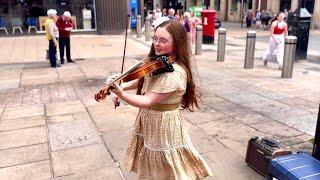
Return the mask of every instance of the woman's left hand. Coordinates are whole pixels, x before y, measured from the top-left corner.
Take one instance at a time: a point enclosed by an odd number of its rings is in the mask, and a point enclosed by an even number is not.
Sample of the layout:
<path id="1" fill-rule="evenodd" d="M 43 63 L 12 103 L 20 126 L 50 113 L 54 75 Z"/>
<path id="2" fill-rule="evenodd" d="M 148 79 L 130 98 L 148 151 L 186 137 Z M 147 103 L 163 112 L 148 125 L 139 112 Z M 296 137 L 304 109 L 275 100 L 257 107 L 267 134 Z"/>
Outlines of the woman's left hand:
<path id="1" fill-rule="evenodd" d="M 122 87 L 121 86 L 120 87 L 118 83 L 114 83 L 110 86 L 114 88 L 109 89 L 111 90 L 110 91 L 117 95 L 117 96 L 121 98 L 123 94 L 123 92 L 124 92 Z"/>

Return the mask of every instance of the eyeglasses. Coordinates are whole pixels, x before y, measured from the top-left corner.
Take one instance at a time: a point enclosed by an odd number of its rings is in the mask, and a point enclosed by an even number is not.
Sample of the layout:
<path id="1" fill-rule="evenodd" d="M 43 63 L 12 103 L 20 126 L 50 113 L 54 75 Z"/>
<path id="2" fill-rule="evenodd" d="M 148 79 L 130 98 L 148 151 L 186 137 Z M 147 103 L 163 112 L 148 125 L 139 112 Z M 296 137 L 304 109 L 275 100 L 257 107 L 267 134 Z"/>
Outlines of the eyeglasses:
<path id="1" fill-rule="evenodd" d="M 170 41 L 164 38 L 158 38 L 155 36 L 151 37 L 152 39 L 152 43 L 155 44 L 158 42 L 159 45 L 164 45 L 170 42 Z"/>

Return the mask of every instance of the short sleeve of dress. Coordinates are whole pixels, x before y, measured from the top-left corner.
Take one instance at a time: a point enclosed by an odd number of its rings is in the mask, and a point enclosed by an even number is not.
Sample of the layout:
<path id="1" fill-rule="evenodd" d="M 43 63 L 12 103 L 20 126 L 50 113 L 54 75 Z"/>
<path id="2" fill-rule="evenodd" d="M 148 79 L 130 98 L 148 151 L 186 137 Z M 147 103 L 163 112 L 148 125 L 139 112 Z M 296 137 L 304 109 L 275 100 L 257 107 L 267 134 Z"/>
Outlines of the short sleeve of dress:
<path id="1" fill-rule="evenodd" d="M 185 91 L 186 89 L 187 82 L 186 75 L 185 71 L 179 66 L 174 66 L 174 70 L 175 69 L 173 72 L 169 72 L 154 76 L 152 78 L 149 85 L 148 92 L 161 93 L 167 93 L 177 91 Z"/>

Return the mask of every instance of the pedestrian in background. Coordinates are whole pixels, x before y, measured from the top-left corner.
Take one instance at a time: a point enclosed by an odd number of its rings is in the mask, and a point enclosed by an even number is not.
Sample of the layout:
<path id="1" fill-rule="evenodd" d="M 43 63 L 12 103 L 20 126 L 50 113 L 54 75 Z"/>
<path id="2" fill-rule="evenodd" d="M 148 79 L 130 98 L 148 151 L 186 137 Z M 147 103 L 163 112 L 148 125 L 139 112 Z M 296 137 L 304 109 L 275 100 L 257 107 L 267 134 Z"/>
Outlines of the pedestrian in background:
<path id="1" fill-rule="evenodd" d="M 158 4 L 157 3 L 155 11 L 155 15 L 156 19 L 162 17 L 162 13 L 160 8 Z"/>
<path id="2" fill-rule="evenodd" d="M 201 20 L 197 17 L 195 16 L 193 11 L 190 11 L 190 23 L 191 21 L 190 32 L 191 40 L 192 44 L 195 44 L 196 36 L 196 26 L 201 24 Z"/>
<path id="3" fill-rule="evenodd" d="M 46 19 L 45 24 L 46 37 L 49 42 L 49 56 L 51 67 L 55 67 L 53 68 L 60 67 L 59 63 L 58 65 L 56 56 L 58 43 L 59 33 L 58 29 L 55 23 L 56 23 L 58 17 L 57 16 L 57 11 L 53 9 L 49 9 L 47 12 L 47 14 L 48 18 Z"/>
<path id="4" fill-rule="evenodd" d="M 125 167 L 131 171 L 137 173 L 137 179 L 168 180 L 187 180 L 202 179 L 208 176 L 212 176 L 212 172 L 205 161 L 193 146 L 189 135 L 184 125 L 184 120 L 181 116 L 180 108 L 189 110 L 193 110 L 194 107 L 199 107 L 201 93 L 196 85 L 192 68 L 193 63 L 190 52 L 190 47 L 187 41 L 187 34 L 182 24 L 166 17 L 161 17 L 168 19 L 163 22 L 155 26 L 155 31 L 150 51 L 148 57 L 166 56 L 173 57 L 172 60 L 173 71 L 168 70 L 160 74 L 153 74 L 140 79 L 127 82 L 120 85 L 116 83 L 111 85 L 115 88 L 111 90 L 117 97 L 112 99 L 115 104 L 119 104 L 117 98 L 119 98 L 131 105 L 140 108 L 139 114 L 137 116 L 133 131 L 125 159 Z M 137 88 L 137 94 L 126 92 L 128 90 Z M 107 78 L 107 83 L 112 81 L 116 76 Z"/>
<path id="5" fill-rule="evenodd" d="M 189 12 L 185 12 L 183 16 L 184 20 L 184 26 L 187 33 L 188 39 L 188 40 L 191 44 L 192 39 L 191 34 L 191 28 L 192 24 L 191 19 L 190 21 L 191 16 Z"/>
<path id="6" fill-rule="evenodd" d="M 247 12 L 246 19 L 246 27 L 249 28 L 251 27 L 253 18 L 253 14 L 252 10 L 249 9 Z"/>
<path id="7" fill-rule="evenodd" d="M 74 25 L 71 19 L 71 14 L 69 11 L 65 11 L 63 14 L 63 16 L 59 17 L 56 23 L 57 26 L 59 31 L 59 44 L 60 58 L 61 64 L 64 64 L 64 51 L 66 48 L 66 52 L 67 62 L 69 63 L 73 63 L 75 62 L 71 59 L 70 46 L 70 32 L 73 30 L 74 26 Z"/>
<path id="8" fill-rule="evenodd" d="M 260 29 L 261 27 L 261 13 L 259 9 L 258 8 L 256 15 L 255 20 L 256 18 L 256 27 L 254 28 Z"/>
<path id="9" fill-rule="evenodd" d="M 168 9 L 164 8 L 162 10 L 162 16 L 166 16 L 165 17 L 169 14 L 167 14 L 167 10 Z"/>
<path id="10" fill-rule="evenodd" d="M 265 66 L 267 65 L 267 61 L 270 55 L 276 55 L 277 59 L 277 62 L 279 66 L 279 69 L 281 69 L 283 64 L 284 48 L 284 40 L 285 36 L 288 36 L 287 25 L 284 21 L 284 13 L 280 12 L 277 15 L 276 13 L 275 19 L 271 23 L 270 31 L 271 35 L 267 49 L 263 57 L 264 64 Z"/>
<path id="11" fill-rule="evenodd" d="M 175 10 L 172 8 L 171 7 L 168 11 L 168 18 L 172 20 L 176 20 L 175 14 Z"/>
<path id="12" fill-rule="evenodd" d="M 176 20 L 182 24 L 184 24 L 184 20 L 183 15 L 184 14 L 182 10 L 178 9 L 176 14 L 175 17 L 176 15 Z"/>

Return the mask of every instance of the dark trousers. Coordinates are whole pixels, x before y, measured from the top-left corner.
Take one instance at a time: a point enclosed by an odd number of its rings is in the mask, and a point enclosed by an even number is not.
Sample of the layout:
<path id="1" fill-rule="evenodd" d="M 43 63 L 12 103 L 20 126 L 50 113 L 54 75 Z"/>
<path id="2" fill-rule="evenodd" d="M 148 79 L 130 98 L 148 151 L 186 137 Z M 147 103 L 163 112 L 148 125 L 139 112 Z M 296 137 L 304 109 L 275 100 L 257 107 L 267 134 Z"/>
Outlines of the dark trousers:
<path id="1" fill-rule="evenodd" d="M 60 60 L 62 64 L 64 61 L 64 50 L 66 47 L 66 51 L 67 61 L 71 61 L 70 48 L 70 38 L 68 38 L 60 37 L 59 40 L 59 44 L 60 56 Z"/>
<path id="2" fill-rule="evenodd" d="M 51 67 L 55 67 L 57 64 L 56 54 L 57 52 L 56 46 L 54 44 L 53 40 L 49 40 L 49 56 Z"/>
<path id="3" fill-rule="evenodd" d="M 246 21 L 246 26 L 247 28 L 251 27 L 252 21 L 252 20 L 247 18 Z"/>

